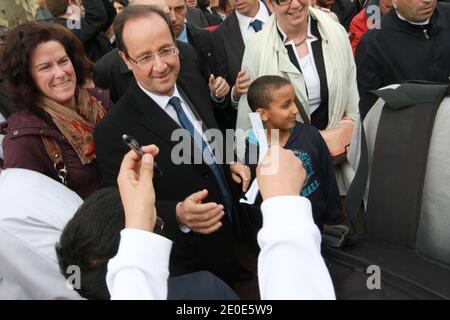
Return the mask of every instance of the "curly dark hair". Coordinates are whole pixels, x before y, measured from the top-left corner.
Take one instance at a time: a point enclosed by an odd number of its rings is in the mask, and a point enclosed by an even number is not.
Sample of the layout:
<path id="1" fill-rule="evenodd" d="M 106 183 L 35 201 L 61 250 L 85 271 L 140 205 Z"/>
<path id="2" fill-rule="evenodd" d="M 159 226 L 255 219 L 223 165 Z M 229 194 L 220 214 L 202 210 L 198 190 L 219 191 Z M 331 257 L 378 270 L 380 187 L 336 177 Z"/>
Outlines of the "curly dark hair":
<path id="1" fill-rule="evenodd" d="M 10 94 L 13 110 L 27 109 L 34 110 L 41 92 L 35 84 L 31 73 L 30 62 L 33 51 L 39 44 L 51 41 L 56 41 L 61 43 L 72 63 L 77 79 L 77 85 L 81 86 L 89 79 L 93 68 L 92 62 L 90 62 L 85 53 L 84 46 L 73 33 L 63 27 L 56 24 L 50 26 L 46 26 L 31 22 L 21 25 L 10 31 L 7 40 L 3 49 L 2 59 L 0 63 L 0 69 L 5 79 Z"/>

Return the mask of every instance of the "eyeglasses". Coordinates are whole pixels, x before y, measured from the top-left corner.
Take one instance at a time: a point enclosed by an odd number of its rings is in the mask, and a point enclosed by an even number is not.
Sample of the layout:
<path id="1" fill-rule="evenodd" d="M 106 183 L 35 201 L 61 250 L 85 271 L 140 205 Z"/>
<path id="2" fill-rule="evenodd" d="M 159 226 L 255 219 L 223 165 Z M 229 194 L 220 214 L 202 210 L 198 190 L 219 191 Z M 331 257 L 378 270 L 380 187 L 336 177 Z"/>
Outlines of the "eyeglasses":
<path id="1" fill-rule="evenodd" d="M 293 0 L 276 0 L 274 1 L 278 4 L 277 5 L 281 6 L 290 5 Z"/>
<path id="2" fill-rule="evenodd" d="M 148 54 L 146 54 L 140 58 L 135 60 L 128 55 L 127 56 L 128 59 L 132 62 L 140 66 L 145 66 L 154 63 L 157 54 L 162 60 L 163 60 L 168 58 L 177 54 L 177 48 L 174 44 L 173 46 L 167 47 L 162 49 L 156 53 Z"/>

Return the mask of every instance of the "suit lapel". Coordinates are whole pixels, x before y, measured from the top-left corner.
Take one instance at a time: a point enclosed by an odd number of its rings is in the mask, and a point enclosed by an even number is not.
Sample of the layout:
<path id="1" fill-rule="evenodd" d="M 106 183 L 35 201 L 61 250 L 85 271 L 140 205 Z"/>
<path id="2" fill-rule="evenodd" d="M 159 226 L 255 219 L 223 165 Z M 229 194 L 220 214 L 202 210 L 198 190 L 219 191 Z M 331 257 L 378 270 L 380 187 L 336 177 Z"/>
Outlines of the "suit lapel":
<path id="1" fill-rule="evenodd" d="M 140 119 L 140 124 L 148 130 L 170 144 L 174 145 L 177 143 L 171 140 L 172 132 L 180 127 L 169 115 L 146 94 L 138 85 L 136 81 L 133 81 L 132 87 L 133 93 L 131 96 L 131 104 L 135 110 L 141 114 Z"/>
<path id="2" fill-rule="evenodd" d="M 191 83 L 188 78 L 182 77 L 184 76 L 179 76 L 177 84 L 181 90 L 188 99 L 190 103 L 189 106 L 199 121 L 202 121 L 204 128 L 206 125 L 206 129 L 213 128 L 219 128 L 215 120 L 212 110 L 212 105 L 210 100 L 207 95 L 202 97 L 202 94 L 192 94 L 192 92 L 198 92 L 195 87 L 195 83 Z"/>

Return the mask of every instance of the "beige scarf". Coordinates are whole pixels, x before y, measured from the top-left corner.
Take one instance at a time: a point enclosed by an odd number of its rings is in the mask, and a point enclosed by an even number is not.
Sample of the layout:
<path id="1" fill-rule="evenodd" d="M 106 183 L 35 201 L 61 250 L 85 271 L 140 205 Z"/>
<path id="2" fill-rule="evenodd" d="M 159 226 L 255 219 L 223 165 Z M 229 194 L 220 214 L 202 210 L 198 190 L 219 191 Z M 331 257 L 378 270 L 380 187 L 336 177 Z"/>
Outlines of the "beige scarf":
<path id="1" fill-rule="evenodd" d="M 42 97 L 38 106 L 49 114 L 55 124 L 74 149 L 83 165 L 91 163 L 95 157 L 93 137 L 93 133 L 95 126 L 105 115 L 106 111 L 98 100 L 94 97 L 84 88 L 77 88 L 75 95 L 76 99 L 76 110 L 71 109 L 60 104 L 46 97 Z"/>

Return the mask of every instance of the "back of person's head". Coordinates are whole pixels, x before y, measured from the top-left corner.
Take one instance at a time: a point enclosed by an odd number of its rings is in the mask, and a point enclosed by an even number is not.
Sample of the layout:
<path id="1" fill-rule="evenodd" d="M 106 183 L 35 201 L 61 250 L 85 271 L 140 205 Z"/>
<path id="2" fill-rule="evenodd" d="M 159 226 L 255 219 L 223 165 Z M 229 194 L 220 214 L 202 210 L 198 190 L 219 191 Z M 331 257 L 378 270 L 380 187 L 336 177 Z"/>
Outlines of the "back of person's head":
<path id="1" fill-rule="evenodd" d="M 291 85 L 290 81 L 282 77 L 273 75 L 268 75 L 266 76 L 262 76 L 253 81 L 250 86 L 248 90 L 247 96 L 247 100 L 251 110 L 255 113 L 258 108 L 269 109 L 271 100 L 271 95 L 273 91 L 278 89 L 287 85 Z"/>
<path id="2" fill-rule="evenodd" d="M 68 6 L 69 6 L 69 0 L 46 0 L 45 3 L 47 7 L 50 12 L 54 17 L 58 17 L 62 15 L 66 14 Z"/>
<path id="3" fill-rule="evenodd" d="M 123 40 L 123 30 L 127 22 L 131 20 L 154 15 L 160 16 L 166 23 L 170 31 L 172 37 L 175 42 L 176 38 L 175 33 L 169 18 L 167 14 L 160 8 L 156 6 L 152 5 L 128 5 L 114 20 L 114 32 L 116 36 L 117 41 L 118 49 L 126 54 L 128 54 L 125 44 Z"/>
<path id="4" fill-rule="evenodd" d="M 83 85 L 90 76 L 92 69 L 92 64 L 85 55 L 85 50 L 83 45 L 74 34 L 62 26 L 55 24 L 47 26 L 33 22 L 29 22 L 19 26 L 9 32 L 3 50 L 2 59 L 0 62 L 0 70 L 4 76 L 11 98 L 12 106 L 15 110 L 24 109 L 36 110 L 36 104 L 39 99 L 41 92 L 36 85 L 31 72 L 31 62 L 34 51 L 40 44 L 52 41 L 57 41 L 63 46 L 67 55 L 71 61 L 77 78 L 77 85 Z"/>
<path id="5" fill-rule="evenodd" d="M 117 188 L 106 188 L 98 191 L 91 195 L 76 212 L 72 219 L 68 222 L 61 235 L 60 241 L 56 246 L 56 250 L 61 273 L 68 279 L 71 275 L 69 266 L 79 266 L 81 274 L 79 288 L 73 288 L 83 297 L 89 299 L 109 299 L 110 297 L 106 282 L 107 266 L 109 260 L 117 254 L 120 240 L 120 232 L 125 226 L 125 220 L 123 208 L 119 192 Z"/>

